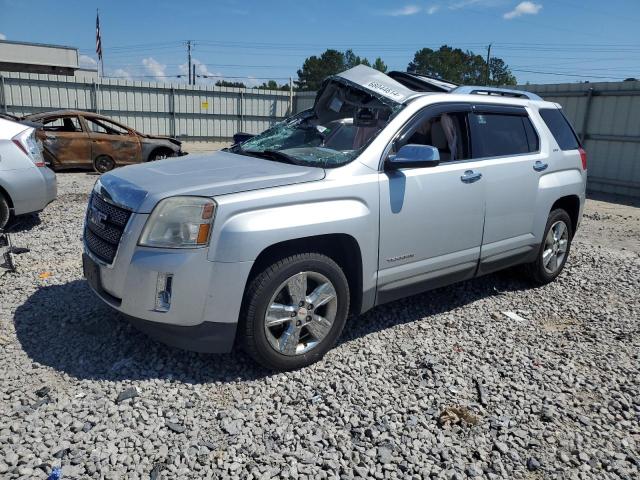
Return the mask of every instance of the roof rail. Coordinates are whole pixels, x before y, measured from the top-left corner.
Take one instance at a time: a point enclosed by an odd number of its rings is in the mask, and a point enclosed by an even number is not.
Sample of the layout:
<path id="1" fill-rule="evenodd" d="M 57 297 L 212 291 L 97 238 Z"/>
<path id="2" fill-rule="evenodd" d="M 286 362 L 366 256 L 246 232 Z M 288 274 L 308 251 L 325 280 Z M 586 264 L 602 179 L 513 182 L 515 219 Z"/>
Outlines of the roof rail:
<path id="1" fill-rule="evenodd" d="M 522 90 L 509 89 L 503 88 L 479 86 L 460 86 L 450 91 L 449 93 L 462 94 L 474 94 L 502 96 L 506 97 L 525 98 L 531 100 L 542 100 L 542 98 L 536 94 Z"/>

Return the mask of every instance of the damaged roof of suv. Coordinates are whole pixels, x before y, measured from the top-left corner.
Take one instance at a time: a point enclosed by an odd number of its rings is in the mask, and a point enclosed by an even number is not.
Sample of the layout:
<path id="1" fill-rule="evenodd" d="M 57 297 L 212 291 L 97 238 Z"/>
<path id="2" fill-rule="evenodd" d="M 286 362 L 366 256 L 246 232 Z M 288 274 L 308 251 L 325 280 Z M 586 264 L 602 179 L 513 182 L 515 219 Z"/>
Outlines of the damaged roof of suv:
<path id="1" fill-rule="evenodd" d="M 313 107 L 278 123 L 266 131 L 233 146 L 228 150 L 234 153 L 287 163 L 327 168 L 337 167 L 353 161 L 366 147 L 407 104 L 417 97 L 446 93 L 481 93 L 489 95 L 524 97 L 527 92 L 511 91 L 473 86 L 473 92 L 466 87 L 459 87 L 453 83 L 410 72 L 391 72 L 387 74 L 363 65 L 359 65 L 346 71 L 327 78 L 318 92 Z"/>

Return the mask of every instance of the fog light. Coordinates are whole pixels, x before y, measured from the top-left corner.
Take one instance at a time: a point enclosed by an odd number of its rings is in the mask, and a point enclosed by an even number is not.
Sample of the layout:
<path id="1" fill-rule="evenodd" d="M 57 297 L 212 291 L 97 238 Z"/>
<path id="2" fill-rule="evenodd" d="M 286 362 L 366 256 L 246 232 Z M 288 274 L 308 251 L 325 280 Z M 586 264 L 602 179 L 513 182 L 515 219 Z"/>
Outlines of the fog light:
<path id="1" fill-rule="evenodd" d="M 170 309 L 173 279 L 173 275 L 168 273 L 159 273 L 157 278 L 155 311 L 167 312 Z"/>

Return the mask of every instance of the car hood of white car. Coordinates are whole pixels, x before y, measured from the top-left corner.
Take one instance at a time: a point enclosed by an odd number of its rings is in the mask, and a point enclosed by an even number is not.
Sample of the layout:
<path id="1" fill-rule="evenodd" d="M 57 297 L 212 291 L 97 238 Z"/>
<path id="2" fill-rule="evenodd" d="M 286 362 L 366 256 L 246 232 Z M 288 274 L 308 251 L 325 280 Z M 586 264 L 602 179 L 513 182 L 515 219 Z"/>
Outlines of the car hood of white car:
<path id="1" fill-rule="evenodd" d="M 221 151 L 206 154 L 191 155 L 124 167 L 116 169 L 101 176 L 94 189 L 109 201 L 139 213 L 150 213 L 155 205 L 164 198 L 181 195 L 190 195 L 212 197 L 227 194 L 320 180 L 326 176 L 323 168 L 296 165 Z"/>

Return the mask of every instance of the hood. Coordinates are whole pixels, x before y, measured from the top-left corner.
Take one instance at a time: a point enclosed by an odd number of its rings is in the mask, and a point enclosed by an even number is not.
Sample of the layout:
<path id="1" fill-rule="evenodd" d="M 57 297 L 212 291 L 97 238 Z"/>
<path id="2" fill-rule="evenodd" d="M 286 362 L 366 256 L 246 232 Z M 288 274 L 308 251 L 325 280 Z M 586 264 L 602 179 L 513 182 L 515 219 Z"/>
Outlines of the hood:
<path id="1" fill-rule="evenodd" d="M 321 168 L 294 165 L 220 151 L 212 153 L 185 156 L 119 168 L 103 175 L 96 184 L 96 189 L 113 202 L 139 213 L 149 213 L 159 201 L 170 196 L 183 195 L 192 195 L 212 197 L 220 195 L 320 180 L 324 178 L 326 172 Z"/>
<path id="2" fill-rule="evenodd" d="M 139 132 L 137 132 L 138 135 L 145 138 L 159 140 L 163 140 L 168 141 L 177 145 L 180 146 L 182 142 L 172 137 L 167 136 L 155 135 L 146 134 Z"/>

